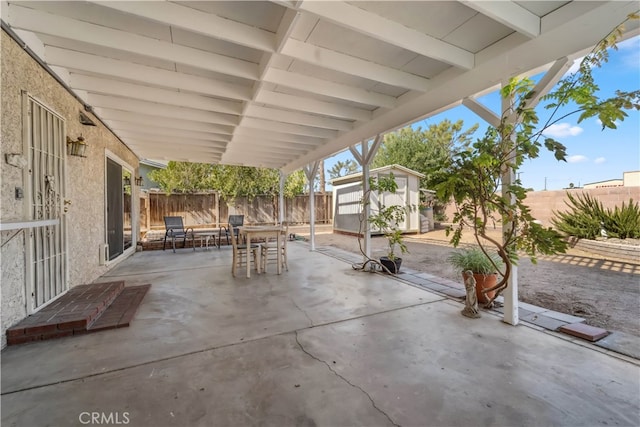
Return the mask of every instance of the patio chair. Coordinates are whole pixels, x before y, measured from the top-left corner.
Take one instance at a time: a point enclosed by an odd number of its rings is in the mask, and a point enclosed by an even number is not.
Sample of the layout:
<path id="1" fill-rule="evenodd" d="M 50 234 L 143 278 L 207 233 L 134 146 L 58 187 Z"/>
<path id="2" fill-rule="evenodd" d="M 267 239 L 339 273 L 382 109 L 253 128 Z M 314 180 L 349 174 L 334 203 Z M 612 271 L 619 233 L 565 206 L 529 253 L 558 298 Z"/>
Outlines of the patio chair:
<path id="1" fill-rule="evenodd" d="M 282 257 L 282 262 L 281 267 L 288 271 L 287 258 L 287 248 L 288 226 L 288 222 L 282 222 L 282 229 L 280 239 L 280 248 L 278 248 L 277 240 L 270 240 L 261 245 L 261 268 L 263 272 L 266 272 L 266 267 L 269 262 L 277 263 L 279 255 L 283 256 Z M 277 251 L 281 251 L 281 254 Z"/>
<path id="2" fill-rule="evenodd" d="M 237 227 L 243 226 L 244 220 L 244 215 L 230 215 L 228 221 L 228 227 L 221 226 L 219 234 L 219 238 L 218 242 L 221 244 L 223 236 L 226 237 L 227 244 L 231 243 L 229 239 L 232 234 L 232 229 L 235 228 L 233 236 L 238 240 L 239 236 L 239 231 Z"/>
<path id="3" fill-rule="evenodd" d="M 178 216 L 165 216 L 164 220 L 166 232 L 165 233 L 163 245 L 163 250 L 165 250 L 167 238 L 170 238 L 172 243 L 173 252 L 175 253 L 175 245 L 176 239 L 183 239 L 183 245 L 186 249 L 186 242 L 189 238 L 192 242 L 194 252 L 195 250 L 195 238 L 193 229 L 190 227 L 185 230 L 182 217 Z"/>
<path id="4" fill-rule="evenodd" d="M 229 232 L 232 235 L 231 242 L 233 250 L 232 269 L 232 276 L 236 278 L 236 269 L 245 265 L 246 262 L 250 262 L 249 256 L 249 252 L 252 252 L 254 265 L 257 272 L 259 272 L 259 266 L 257 261 L 260 244 L 252 244 L 248 249 L 246 244 L 239 244 L 236 236 L 238 236 L 238 229 L 230 224 Z"/>

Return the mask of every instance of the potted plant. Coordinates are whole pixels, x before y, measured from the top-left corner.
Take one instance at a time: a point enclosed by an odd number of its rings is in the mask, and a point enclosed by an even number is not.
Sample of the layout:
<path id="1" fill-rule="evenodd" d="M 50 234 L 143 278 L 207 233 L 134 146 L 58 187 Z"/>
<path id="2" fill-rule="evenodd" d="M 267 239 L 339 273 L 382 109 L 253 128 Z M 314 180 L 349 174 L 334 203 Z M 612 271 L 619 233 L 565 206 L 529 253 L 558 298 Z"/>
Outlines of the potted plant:
<path id="1" fill-rule="evenodd" d="M 448 258 L 451 265 L 462 274 L 463 282 L 467 277 L 470 271 L 473 276 L 476 284 L 476 293 L 478 302 L 486 304 L 493 300 L 496 290 L 490 291 L 497 284 L 498 273 L 503 267 L 503 263 L 500 257 L 495 253 L 485 253 L 479 247 L 474 247 L 453 252 Z"/>
<path id="2" fill-rule="evenodd" d="M 400 249 L 402 254 L 409 252 L 403 241 L 402 231 L 398 229 L 394 229 L 385 234 L 386 239 L 387 238 L 389 247 L 387 255 L 380 258 L 380 263 L 388 269 L 392 273 L 398 273 L 403 259 L 399 257 L 395 254 L 395 248 L 397 244 Z"/>
<path id="3" fill-rule="evenodd" d="M 525 202 L 528 189 L 515 176 L 515 172 L 525 161 L 537 158 L 542 147 L 552 152 L 557 160 L 566 161 L 566 147 L 555 139 L 543 136 L 548 128 L 572 114 L 579 113 L 578 123 L 586 119 L 597 117 L 604 128 L 616 129 L 616 123 L 627 117 L 626 110 L 640 110 L 640 91 L 624 92 L 618 90 L 612 98 L 601 99 L 591 70 L 607 62 L 609 47 L 614 47 L 621 32 L 617 28 L 598 44 L 591 53 L 582 59 L 578 72 L 568 75 L 559 81 L 555 90 L 541 98 L 552 112 L 546 120 L 540 121 L 531 100 L 536 98 L 537 87 L 531 79 L 513 79 L 500 91 L 507 107 L 502 113 L 498 125 L 489 127 L 484 136 L 472 144 L 465 144 L 456 148 L 449 159 L 432 171 L 433 187 L 440 200 L 453 200 L 457 209 L 446 234 L 452 233 L 451 242 L 455 247 L 459 244 L 463 233 L 471 232 L 485 257 L 495 251 L 502 261 L 498 269 L 500 280 L 489 290 L 496 291 L 489 304 L 508 286 L 510 277 L 521 253 L 525 253 L 535 263 L 537 254 L 556 254 L 566 251 L 567 243 L 559 232 L 551 228 L 545 228 L 534 218 Z M 486 232 L 497 223 L 503 223 L 503 237 L 501 241 L 492 238 Z M 555 117 L 561 107 L 572 107 L 571 113 Z"/>
<path id="4" fill-rule="evenodd" d="M 364 263 L 358 266 L 358 269 L 365 269 L 366 265 L 370 263 L 379 265 L 384 271 L 394 274 L 398 273 L 403 259 L 397 255 L 396 250 L 399 249 L 401 254 L 408 253 L 408 248 L 404 242 L 403 233 L 398 224 L 405 222 L 407 213 L 416 208 L 409 205 L 404 206 L 396 205 L 387 206 L 380 203 L 375 203 L 370 214 L 366 220 L 361 214 L 360 223 L 359 243 L 362 254 L 365 255 L 362 247 L 361 238 L 366 224 L 372 229 L 380 231 L 387 240 L 388 244 L 387 255 L 382 257 L 378 260 L 369 259 Z M 389 192 L 394 194 L 397 190 L 397 183 L 393 174 L 392 172 L 389 175 L 369 178 L 369 189 L 363 196 L 361 200 L 361 206 L 371 205 L 371 198 L 372 194 Z"/>

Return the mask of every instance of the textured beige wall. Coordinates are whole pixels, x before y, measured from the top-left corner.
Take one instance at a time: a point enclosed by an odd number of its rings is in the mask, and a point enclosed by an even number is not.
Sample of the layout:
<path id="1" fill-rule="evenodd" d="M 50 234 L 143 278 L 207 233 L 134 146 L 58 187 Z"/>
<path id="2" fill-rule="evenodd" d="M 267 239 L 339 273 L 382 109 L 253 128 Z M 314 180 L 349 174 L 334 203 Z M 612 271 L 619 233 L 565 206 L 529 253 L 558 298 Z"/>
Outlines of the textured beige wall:
<path id="1" fill-rule="evenodd" d="M 615 187 L 583 189 L 545 191 L 538 191 L 528 193 L 525 203 L 530 207 L 533 217 L 541 221 L 546 226 L 552 226 L 551 221 L 554 211 L 565 211 L 570 210 L 564 202 L 569 200 L 565 197 L 569 190 L 573 196 L 584 193 L 596 198 L 602 203 L 605 208 L 613 208 L 616 206 L 621 206 L 623 202 L 627 204 L 630 198 L 636 202 L 640 201 L 640 187 L 634 187 Z M 453 203 L 447 205 L 446 214 L 449 222 L 453 218 L 454 210 Z"/>
<path id="2" fill-rule="evenodd" d="M 75 140 L 81 133 L 88 143 L 86 158 L 66 156 L 66 196 L 72 203 L 66 216 L 68 234 L 69 287 L 91 282 L 107 271 L 108 266 L 99 266 L 99 248 L 105 241 L 105 152 L 109 150 L 138 171 L 138 158 L 91 114 L 86 113 L 98 126 L 85 126 L 79 123 L 79 112 L 84 107 L 2 30 L 1 49 L 1 163 L 2 191 L 0 209 L 0 221 L 24 220 L 23 206 L 24 200 L 15 200 L 14 187 L 24 187 L 21 169 L 7 164 L 4 159 L 7 153 L 22 154 L 23 149 L 22 134 L 21 91 L 26 90 L 29 94 L 65 119 L 67 135 Z M 1 232 L 2 244 L 1 254 L 2 264 L 2 335 L 4 345 L 4 330 L 26 315 L 24 296 L 24 231 L 14 232 Z M 133 207 L 136 217 L 132 223 L 137 224 L 137 205 Z"/>

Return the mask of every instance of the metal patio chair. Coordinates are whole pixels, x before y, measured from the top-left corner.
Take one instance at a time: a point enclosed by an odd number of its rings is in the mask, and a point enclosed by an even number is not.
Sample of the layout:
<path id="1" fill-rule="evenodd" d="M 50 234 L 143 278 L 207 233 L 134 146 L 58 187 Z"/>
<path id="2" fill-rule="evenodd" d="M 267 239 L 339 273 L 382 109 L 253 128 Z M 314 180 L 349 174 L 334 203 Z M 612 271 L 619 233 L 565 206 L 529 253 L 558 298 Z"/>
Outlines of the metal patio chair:
<path id="1" fill-rule="evenodd" d="M 165 250 L 166 242 L 169 237 L 171 239 L 173 251 L 175 254 L 175 245 L 176 239 L 183 239 L 183 247 L 186 247 L 186 242 L 189 238 L 192 242 L 193 249 L 195 252 L 195 237 L 193 229 L 190 227 L 185 229 L 184 226 L 182 217 L 178 216 L 165 216 L 164 220 L 166 232 L 164 237 L 163 250 Z"/>
<path id="2" fill-rule="evenodd" d="M 221 244 L 223 237 L 226 237 L 227 244 L 231 244 L 229 238 L 233 235 L 237 242 L 239 237 L 239 232 L 238 227 L 243 226 L 244 222 L 244 215 L 230 215 L 228 219 L 228 226 L 221 226 L 220 230 L 219 239 L 219 244 Z"/>

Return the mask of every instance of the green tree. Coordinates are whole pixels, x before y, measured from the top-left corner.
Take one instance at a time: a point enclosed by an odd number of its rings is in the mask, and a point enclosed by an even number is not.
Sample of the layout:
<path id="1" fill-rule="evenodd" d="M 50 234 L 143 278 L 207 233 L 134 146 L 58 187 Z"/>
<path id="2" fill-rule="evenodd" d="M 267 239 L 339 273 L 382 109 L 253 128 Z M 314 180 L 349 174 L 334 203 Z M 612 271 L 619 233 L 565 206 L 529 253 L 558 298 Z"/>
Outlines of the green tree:
<path id="1" fill-rule="evenodd" d="M 222 198 L 230 202 L 239 197 L 253 198 L 259 195 L 277 195 L 279 191 L 279 171 L 274 169 L 224 165 L 214 165 L 208 164 L 170 161 L 166 169 L 153 171 L 149 175 L 160 187 L 164 191 L 168 193 L 175 192 L 194 192 L 206 190 L 216 190 Z M 289 175 L 285 182 L 284 197 L 292 197 L 303 192 L 305 182 L 304 173 L 300 170 Z"/>
<path id="2" fill-rule="evenodd" d="M 212 189 L 212 185 L 211 176 L 214 166 L 210 164 L 170 161 L 165 169 L 161 169 L 155 170 L 149 173 L 149 177 L 159 185 L 160 189 L 169 194 L 173 192 L 189 193 Z"/>
<path id="3" fill-rule="evenodd" d="M 328 172 L 331 180 L 340 177 L 355 173 L 359 171 L 359 167 L 357 163 L 350 159 L 343 161 L 337 161 Z"/>
<path id="4" fill-rule="evenodd" d="M 466 130 L 463 130 L 464 123 L 461 119 L 454 123 L 448 120 L 444 120 L 440 123 L 431 125 L 424 131 L 419 127 L 415 129 L 407 127 L 395 132 L 385 135 L 384 140 L 373 161 L 372 167 L 380 167 L 393 164 L 397 164 L 427 175 L 421 181 L 421 187 L 430 188 L 432 184 L 431 177 L 441 164 L 445 163 L 451 156 L 452 147 L 460 145 L 466 145 L 470 143 L 472 134 L 478 129 L 478 123 Z"/>

